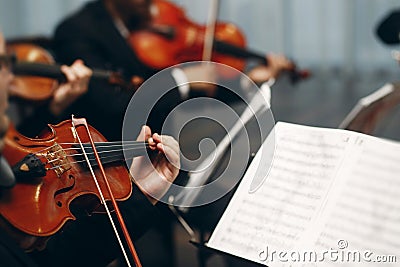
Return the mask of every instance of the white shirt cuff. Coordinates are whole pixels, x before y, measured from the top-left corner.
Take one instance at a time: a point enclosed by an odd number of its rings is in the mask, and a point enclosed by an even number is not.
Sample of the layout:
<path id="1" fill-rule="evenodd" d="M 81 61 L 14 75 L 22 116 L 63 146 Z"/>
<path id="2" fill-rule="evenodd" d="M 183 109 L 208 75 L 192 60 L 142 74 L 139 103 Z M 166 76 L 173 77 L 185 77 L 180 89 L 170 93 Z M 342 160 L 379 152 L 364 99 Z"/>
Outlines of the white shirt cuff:
<path id="1" fill-rule="evenodd" d="M 261 90 L 264 96 L 266 102 L 270 105 L 271 105 L 271 91 L 270 87 L 269 82 L 270 81 L 265 82 L 260 86 L 260 90 Z"/>

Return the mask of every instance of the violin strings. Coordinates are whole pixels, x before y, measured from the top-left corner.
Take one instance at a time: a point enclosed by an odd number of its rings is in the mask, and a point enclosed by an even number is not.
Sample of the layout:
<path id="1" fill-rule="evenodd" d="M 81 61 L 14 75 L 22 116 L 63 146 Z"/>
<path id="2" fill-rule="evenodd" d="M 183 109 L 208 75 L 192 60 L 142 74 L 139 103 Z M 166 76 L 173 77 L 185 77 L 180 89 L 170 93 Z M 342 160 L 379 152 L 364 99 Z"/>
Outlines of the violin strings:
<path id="1" fill-rule="evenodd" d="M 143 149 L 143 146 L 137 146 L 133 147 L 120 149 L 109 150 L 107 151 L 101 151 L 97 153 L 99 154 L 112 153 L 116 152 L 125 151 L 129 151 L 137 149 L 138 150 Z M 84 155 L 84 153 L 78 153 L 76 154 L 67 154 L 66 157 L 73 157 L 80 156 Z M 57 159 L 54 159 L 46 162 L 49 163 L 59 160 L 59 159 L 55 158 Z M 94 152 L 86 152 L 85 154 L 94 154 Z M 101 157 L 104 158 L 108 158 L 106 157 Z M 97 145 L 96 148 L 98 148 Z M 76 150 L 75 148 L 74 150 Z"/>
<path id="2" fill-rule="evenodd" d="M 105 141 L 101 143 L 114 144 L 112 145 L 119 144 L 126 144 L 143 143 L 147 143 L 143 141 L 113 141 L 107 142 L 109 141 Z M 79 143 L 73 142 L 65 142 L 63 143 L 58 143 L 56 144 L 65 145 L 79 145 Z M 95 143 L 96 145 L 96 140 Z"/>
<path id="3" fill-rule="evenodd" d="M 149 147 L 149 144 L 147 143 L 141 143 L 139 144 L 134 144 L 130 145 L 129 147 Z M 125 149 L 115 149 L 113 150 L 108 150 L 97 152 L 100 154 L 106 152 L 117 152 Z M 108 148 L 116 146 L 117 147 L 122 147 L 120 145 L 104 146 L 98 145 L 100 146 L 96 146 L 96 149 L 103 148 Z M 72 148 L 74 147 L 70 148 L 60 149 L 58 152 L 62 150 L 62 151 L 75 150 L 79 150 L 76 148 Z M 66 156 L 81 156 L 82 154 L 83 153 L 79 153 L 77 154 L 70 154 Z M 87 154 L 93 154 L 93 152 L 87 152 Z M 91 149 L 91 147 L 87 147 L 87 149 Z M 122 146 L 123 147 L 128 147 L 128 146 Z"/>
<path id="4" fill-rule="evenodd" d="M 51 168 L 47 168 L 46 170 L 50 170 L 58 168 L 66 165 L 80 163 L 85 162 L 85 160 L 79 160 L 75 161 L 72 161 L 64 164 L 60 164 L 52 167 Z M 128 149 L 123 149 L 123 151 L 130 151 L 139 150 L 142 148 L 132 148 Z M 113 155 L 109 156 L 104 156 L 100 158 L 102 159 L 106 159 L 114 157 L 116 157 L 116 155 Z M 47 161 L 46 164 L 50 163 L 59 159 L 55 159 L 53 160 Z M 127 159 L 132 159 L 136 157 L 131 157 L 133 158 L 129 158 Z M 102 153 L 103 152 L 98 152 L 98 154 Z M 94 154 L 92 153 L 85 153 L 88 154 Z M 79 155 L 84 155 L 84 153 L 83 153 Z M 106 152 L 108 151 L 103 151 Z M 66 155 L 69 156 L 71 155 Z"/>
<path id="5" fill-rule="evenodd" d="M 85 160 L 80 160 L 82 161 L 76 161 L 64 164 L 61 164 L 50 168 L 46 168 L 47 171 L 55 169 L 69 164 L 75 164 L 79 163 L 86 162 Z M 127 160 L 131 160 L 135 158 L 136 157 L 132 157 L 130 158 L 125 159 Z"/>
<path id="6" fill-rule="evenodd" d="M 147 142 L 137 141 L 128 141 L 126 142 L 117 141 L 113 142 L 104 142 L 108 144 L 100 145 L 96 146 L 96 148 L 107 148 L 115 146 L 121 146 L 121 145 L 125 147 L 128 145 L 132 146 L 133 145 L 138 145 L 140 146 L 145 145 L 146 147 L 150 144 L 146 141 Z M 37 155 L 42 153 L 41 152 L 45 153 L 46 152 L 57 145 L 58 144 L 77 145 L 79 144 L 77 143 L 57 143 L 57 144 L 53 144 L 52 146 L 45 148 L 36 152 L 35 155 L 38 156 L 39 159 L 46 157 L 46 155 L 43 155 L 39 156 Z M 73 147 L 69 148 L 62 148 L 53 152 L 57 153 L 61 151 L 73 150 L 77 150 L 77 148 L 71 148 Z M 107 145 L 110 143 L 112 145 Z"/>
<path id="7" fill-rule="evenodd" d="M 106 141 L 107 145 L 97 146 L 95 147 L 107 147 L 109 143 L 111 147 L 112 146 L 115 145 L 128 144 L 144 144 L 142 143 L 148 144 L 148 142 L 138 141 L 112 141 L 110 142 Z M 64 143 L 54 143 L 52 146 L 44 148 L 43 149 L 36 152 L 36 154 L 39 154 L 41 152 L 49 150 L 58 144 L 59 145 L 77 145 L 80 143 L 72 142 L 66 142 Z"/>
<path id="8" fill-rule="evenodd" d="M 36 155 L 42 152 L 49 150 L 57 145 L 55 144 L 52 145 L 52 146 L 44 148 L 36 152 L 35 155 Z"/>

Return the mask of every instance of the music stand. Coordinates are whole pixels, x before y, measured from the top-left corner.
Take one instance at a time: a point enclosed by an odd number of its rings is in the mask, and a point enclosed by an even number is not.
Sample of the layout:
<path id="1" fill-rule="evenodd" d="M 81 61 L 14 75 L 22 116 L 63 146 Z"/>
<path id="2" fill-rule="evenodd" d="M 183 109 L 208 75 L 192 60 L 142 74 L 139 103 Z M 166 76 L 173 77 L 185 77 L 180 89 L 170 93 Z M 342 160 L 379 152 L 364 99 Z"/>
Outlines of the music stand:
<path id="1" fill-rule="evenodd" d="M 240 116 L 240 121 L 237 121 L 218 145 L 213 153 L 208 156 L 195 170 L 189 173 L 189 183 L 185 186 L 192 187 L 200 186 L 209 182 L 217 173 L 221 167 L 232 142 L 238 138 L 244 129 L 244 125 L 248 126 L 254 123 L 255 116 L 262 116 L 262 114 L 269 112 L 269 105 L 270 90 L 269 86 L 262 86 L 253 97 L 249 104 Z M 208 232 L 200 227 L 198 237 L 190 226 L 181 215 L 185 214 L 190 210 L 186 207 L 191 207 L 194 202 L 199 196 L 200 191 L 190 192 L 184 190 L 178 194 L 169 196 L 168 201 L 169 208 L 186 231 L 190 237 L 190 242 L 198 249 L 197 254 L 199 267 L 206 267 L 206 262 L 209 257 L 214 254 L 225 255 L 239 259 L 239 261 L 248 261 L 232 255 L 210 248 L 206 246 L 206 237 Z M 253 158 L 258 148 L 261 144 L 262 140 L 259 140 L 260 144 L 254 144 L 257 146 L 255 151 L 250 151 L 248 166 Z M 184 205 L 175 209 L 178 202 Z M 210 165 L 209 161 L 213 162 L 209 168 L 204 167 Z M 237 187 L 230 191 L 233 193 Z M 228 200 L 228 205 L 231 195 Z M 213 230 L 215 228 L 209 228 Z"/>
<path id="2" fill-rule="evenodd" d="M 373 93 L 359 100 L 356 105 L 343 121 L 338 128 L 356 131 L 368 134 L 371 134 L 381 119 L 389 113 L 396 105 L 400 103 L 400 84 L 388 83 Z M 191 235 L 192 237 L 190 241 L 198 250 L 199 263 L 201 267 L 206 266 L 206 260 L 212 255 L 216 254 L 240 259 L 244 262 L 249 262 L 249 261 L 227 253 L 213 249 L 207 246 L 207 241 L 204 235 L 200 235 L 199 239 Z M 263 265 L 251 262 L 255 266 L 263 266 Z M 183 219 L 175 210 L 176 214 Z M 171 204 L 171 208 L 175 209 Z"/>
<path id="3" fill-rule="evenodd" d="M 388 83 L 383 86 L 371 94 L 360 99 L 355 106 L 338 127 L 340 129 L 345 129 L 359 132 L 372 135 L 374 131 L 382 119 L 400 103 L 400 83 Z"/>

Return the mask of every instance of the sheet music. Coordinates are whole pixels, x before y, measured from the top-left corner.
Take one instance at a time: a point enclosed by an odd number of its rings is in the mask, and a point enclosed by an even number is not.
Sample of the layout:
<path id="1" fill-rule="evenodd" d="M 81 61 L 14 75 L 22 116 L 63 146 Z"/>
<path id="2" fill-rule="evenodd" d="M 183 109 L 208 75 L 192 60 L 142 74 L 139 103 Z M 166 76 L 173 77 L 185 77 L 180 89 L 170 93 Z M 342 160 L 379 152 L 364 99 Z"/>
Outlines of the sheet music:
<path id="1" fill-rule="evenodd" d="M 307 237 L 306 232 L 317 220 L 321 212 L 334 179 L 345 153 L 351 136 L 349 132 L 333 130 L 317 129 L 296 125 L 291 125 L 279 122 L 275 127 L 276 141 L 276 150 L 272 169 L 263 185 L 254 193 L 249 193 L 249 187 L 254 176 L 267 173 L 269 166 L 262 166 L 262 147 L 257 154 L 209 241 L 208 246 L 217 249 L 257 262 L 262 263 L 259 259 L 259 252 L 267 246 L 277 250 L 294 248 L 299 240 Z M 263 168 L 262 170 L 256 170 L 260 163 Z"/>
<path id="2" fill-rule="evenodd" d="M 400 250 L 400 176 L 400 145 L 395 143 L 363 135 L 356 140 L 351 160 L 349 160 L 340 175 L 341 182 L 331 200 L 327 214 L 314 246 L 319 250 L 334 247 L 339 251 L 343 250 L 354 251 L 361 253 L 368 251 L 373 252 L 369 256 L 373 261 L 376 255 L 397 255 Z M 346 248 L 338 248 L 340 239 L 345 241 Z M 353 266 L 354 262 L 346 262 L 348 266 Z M 337 265 L 332 262 L 332 266 Z"/>
<path id="3" fill-rule="evenodd" d="M 252 261 L 273 266 L 335 266 L 339 263 L 344 266 L 352 266 L 358 261 L 332 260 L 324 252 L 335 250 L 339 252 L 355 253 L 359 252 L 361 258 L 366 251 L 371 261 L 376 260 L 375 256 L 395 256 L 399 261 L 400 241 L 400 193 L 400 143 L 384 140 L 358 133 L 342 130 L 316 128 L 283 123 L 278 123 L 275 130 L 277 147 L 272 168 L 264 184 L 253 194 L 248 193 L 249 184 L 253 178 L 263 172 L 267 173 L 267 166 L 257 173 L 257 164 L 262 163 L 261 152 L 257 154 L 210 239 L 208 246 Z M 315 252 L 319 260 L 324 258 L 323 262 L 305 262 L 299 263 L 262 260 L 259 253 L 267 248 L 269 252 L 280 251 Z M 396 266 L 387 263 L 378 266 Z M 364 258 L 358 262 L 365 264 Z"/>

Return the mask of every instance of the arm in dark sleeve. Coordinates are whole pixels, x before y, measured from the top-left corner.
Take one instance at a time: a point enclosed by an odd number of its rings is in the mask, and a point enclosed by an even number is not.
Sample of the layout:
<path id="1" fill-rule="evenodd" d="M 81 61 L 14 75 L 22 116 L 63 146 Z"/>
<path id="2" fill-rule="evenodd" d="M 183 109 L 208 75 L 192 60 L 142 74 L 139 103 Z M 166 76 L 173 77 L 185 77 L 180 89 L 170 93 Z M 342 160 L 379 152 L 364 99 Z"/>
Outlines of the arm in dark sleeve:
<path id="1" fill-rule="evenodd" d="M 383 18 L 379 23 L 376 30 L 376 33 L 379 38 L 383 43 L 391 45 L 394 44 L 399 44 L 400 42 L 400 10 L 397 10 L 392 12 L 388 15 Z"/>
<path id="2" fill-rule="evenodd" d="M 98 41 L 91 38 L 91 34 L 82 29 L 82 31 L 78 31 L 79 27 L 73 23 L 66 23 L 57 28 L 54 38 L 54 50 L 58 61 L 69 65 L 79 58 L 83 60 L 86 65 L 92 68 L 114 70 L 119 67 L 110 65 L 108 52 Z M 86 99 L 89 100 L 91 105 L 95 105 L 98 108 L 105 109 L 107 106 L 107 111 L 113 114 L 117 114 L 121 113 L 121 106 L 125 108 L 134 92 L 120 88 L 117 86 L 102 81 L 90 80 L 89 88 Z"/>
<path id="3" fill-rule="evenodd" d="M 92 38 L 90 33 L 86 33 L 85 30 L 77 31 L 77 26 L 72 23 L 66 23 L 57 28 L 55 35 L 55 52 L 59 61 L 69 64 L 78 58 L 83 59 L 88 66 L 93 68 L 110 69 L 118 71 L 125 66 L 113 66 L 110 62 L 110 55 L 108 50 L 99 41 Z M 89 102 L 91 106 L 99 110 L 105 110 L 113 116 L 123 116 L 131 98 L 134 93 L 132 90 L 125 90 L 101 81 L 91 80 L 88 92 L 85 97 L 85 101 Z M 176 87 L 173 91 L 168 93 L 157 105 L 156 109 L 163 113 L 169 110 L 182 100 Z M 159 76 L 163 80 L 159 84 L 166 86 L 172 85 L 176 86 L 175 82 L 170 74 Z M 156 87 L 151 91 L 147 92 L 147 98 L 151 99 L 158 88 Z M 128 74 L 133 76 L 133 73 Z M 131 77 L 124 77 L 128 79 Z"/>

